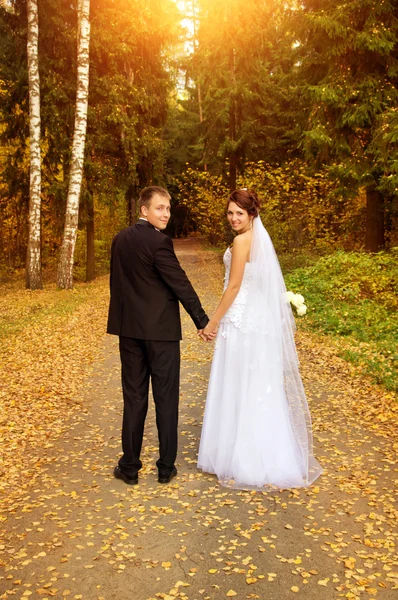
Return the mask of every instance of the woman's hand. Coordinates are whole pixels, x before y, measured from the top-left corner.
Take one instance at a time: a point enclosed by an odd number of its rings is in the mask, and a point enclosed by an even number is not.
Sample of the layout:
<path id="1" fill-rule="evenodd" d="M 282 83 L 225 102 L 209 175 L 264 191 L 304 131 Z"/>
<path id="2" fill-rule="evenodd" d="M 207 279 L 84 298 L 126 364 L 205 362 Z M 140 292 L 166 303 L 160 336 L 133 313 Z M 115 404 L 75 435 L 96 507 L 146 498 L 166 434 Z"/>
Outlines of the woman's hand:
<path id="1" fill-rule="evenodd" d="M 217 334 L 219 323 L 210 319 L 209 323 L 206 326 L 203 330 L 202 333 L 201 337 L 207 341 L 213 341 Z"/>

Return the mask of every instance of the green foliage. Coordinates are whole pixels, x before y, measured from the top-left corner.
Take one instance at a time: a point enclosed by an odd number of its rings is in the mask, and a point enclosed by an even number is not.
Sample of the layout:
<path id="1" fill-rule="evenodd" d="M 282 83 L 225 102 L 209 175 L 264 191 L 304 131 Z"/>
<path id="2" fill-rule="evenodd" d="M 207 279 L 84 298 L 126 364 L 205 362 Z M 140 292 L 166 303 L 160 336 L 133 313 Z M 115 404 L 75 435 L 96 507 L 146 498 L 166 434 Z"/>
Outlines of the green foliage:
<path id="1" fill-rule="evenodd" d="M 195 167 L 206 167 L 212 174 L 221 175 L 231 188 L 235 186 L 237 172 L 244 173 L 246 161 L 257 160 L 260 156 L 269 161 L 279 161 L 294 150 L 300 111 L 300 101 L 290 87 L 288 75 L 293 65 L 292 43 L 294 39 L 293 34 L 285 28 L 283 16 L 288 10 L 289 2 L 282 5 L 276 0 L 260 3 L 253 0 L 233 0 L 229 2 L 222 0 L 201 0 L 198 4 L 200 8 L 200 19 L 194 52 L 187 66 L 187 83 L 186 90 L 189 100 L 181 103 L 182 110 L 196 111 L 197 117 L 201 116 L 200 122 L 192 122 L 191 132 L 196 136 L 196 158 Z"/>
<path id="2" fill-rule="evenodd" d="M 176 184 L 176 179 L 185 171 L 187 164 L 200 165 L 203 155 L 203 150 L 198 142 L 200 137 L 200 123 L 197 103 L 190 98 L 184 98 L 178 97 L 177 92 L 171 96 L 169 100 L 169 108 L 168 117 L 164 131 L 164 138 L 167 144 L 166 155 L 166 162 L 167 182 L 168 186 Z"/>
<path id="3" fill-rule="evenodd" d="M 387 188 L 396 195 L 398 189 L 396 185 L 391 185 L 391 176 L 395 176 L 396 147 L 395 132 L 395 112 L 398 100 L 397 83 L 398 64 L 396 50 L 398 39 L 398 23 L 395 2 L 391 0 L 369 0 L 365 2 L 361 0 L 306 0 L 294 16 L 300 42 L 298 49 L 297 83 L 310 102 L 309 119 L 303 139 L 303 147 L 308 159 L 320 162 L 342 161 L 341 169 L 335 171 L 346 184 L 356 189 L 364 185 L 377 185 L 383 192 Z M 388 160 L 386 154 L 387 145 L 389 150 Z"/>
<path id="4" fill-rule="evenodd" d="M 289 162 L 302 151 L 317 173 L 322 173 L 327 189 L 323 196 L 323 204 L 305 200 L 301 207 L 308 215 L 298 214 L 292 198 L 288 215 L 281 198 L 277 209 L 272 206 L 271 215 L 283 219 L 273 233 L 274 238 L 289 236 L 284 240 L 287 247 L 315 244 L 322 251 L 335 247 L 351 248 L 365 246 L 371 250 L 395 243 L 398 217 L 398 197 L 397 120 L 396 115 L 398 62 L 397 58 L 398 24 L 395 6 L 392 1 L 360 0 L 306 0 L 302 3 L 256 2 L 202 0 L 197 42 L 188 71 L 190 109 L 204 118 L 192 122 L 188 144 L 197 154 L 190 152 L 189 160 L 192 167 L 207 170 L 206 195 L 211 185 L 208 178 L 222 176 L 225 185 L 246 186 L 251 177 L 251 165 L 261 159 L 272 165 L 272 171 Z M 279 189 L 268 180 L 266 187 L 256 178 L 256 189 L 272 192 L 271 206 Z M 293 182 L 291 189 L 297 191 L 301 187 Z M 272 229 L 270 218 L 266 224 Z M 367 219 L 365 205 L 368 201 Z"/>
<path id="5" fill-rule="evenodd" d="M 373 152 L 382 173 L 379 186 L 383 193 L 389 196 L 398 197 L 398 108 L 392 107 L 380 115 L 377 121 L 377 125 L 371 147 L 372 152 Z M 398 209 L 393 212 L 398 218 Z"/>
<path id="6" fill-rule="evenodd" d="M 285 279 L 288 289 L 304 295 L 308 309 L 306 317 L 300 320 L 300 326 L 338 338 L 341 356 L 359 366 L 377 382 L 392 390 L 398 390 L 397 350 L 398 346 L 398 298 L 396 293 L 398 282 L 398 249 L 394 248 L 390 253 L 383 252 L 375 254 L 337 252 L 329 256 L 320 258 L 314 265 L 296 269 L 286 274 Z"/>
<path id="7" fill-rule="evenodd" d="M 104 231 L 103 222 L 115 228 L 101 240 L 107 243 L 114 233 L 127 223 L 128 208 L 142 186 L 166 181 L 165 156 L 166 143 L 163 138 L 163 128 L 166 120 L 168 95 L 173 81 L 165 48 L 171 48 L 176 39 L 179 15 L 173 0 L 151 0 L 145 3 L 145 10 L 139 0 L 91 0 L 90 80 L 88 121 L 85 168 L 79 225 L 83 228 L 89 219 L 93 197 L 103 220 L 97 223 L 97 231 Z M 56 0 L 40 0 L 39 5 L 39 54 L 42 130 L 42 242 L 44 263 L 52 263 L 60 243 L 63 228 L 76 97 L 76 2 L 67 3 Z M 0 7 L 0 266 L 19 267 L 25 263 L 29 190 L 28 124 L 28 99 L 26 49 L 26 0 L 15 0 L 6 8 Z"/>
<path id="8" fill-rule="evenodd" d="M 102 191 L 106 185 L 110 189 L 127 191 L 131 187 L 137 192 L 139 188 L 154 182 L 164 179 L 164 158 L 166 145 L 161 136 L 166 119 L 168 94 L 172 83 L 170 73 L 165 67 L 164 48 L 175 43 L 177 32 L 177 12 L 172 2 L 160 3 L 155 0 L 146 3 L 146 10 L 142 12 L 142 4 L 137 0 L 122 0 L 116 4 L 111 0 L 92 2 L 92 22 L 89 124 L 87 146 L 87 176 L 90 180 L 90 186 Z"/>
<path id="9" fill-rule="evenodd" d="M 124 195 L 120 190 L 117 197 L 117 190 L 108 190 L 109 196 L 104 191 L 103 195 L 95 194 L 94 199 L 94 211 L 95 233 L 94 247 L 95 259 L 95 271 L 97 276 L 103 275 L 109 272 L 110 252 L 112 240 L 116 232 L 129 225 L 125 208 Z M 85 228 L 79 228 L 77 237 L 74 260 L 74 271 L 73 273 L 74 281 L 83 282 L 86 280 L 87 233 Z"/>
<path id="10" fill-rule="evenodd" d="M 318 0 L 257 2 L 253 0 L 200 0 L 184 3 L 196 14 L 195 31 L 187 32 L 194 50 L 189 57 L 176 50 L 181 17 L 173 0 L 150 0 L 144 5 L 138 0 L 91 0 L 90 89 L 84 187 L 80 212 L 79 255 L 77 269 L 83 271 L 85 227 L 91 221 L 93 203 L 97 248 L 106 247 L 114 232 L 129 223 L 129 211 L 141 187 L 153 183 L 166 184 L 177 197 L 176 180 L 196 226 L 216 244 L 228 238 L 224 215 L 225 203 L 230 186 L 254 187 L 264 199 L 262 216 L 279 251 L 328 253 L 336 248 L 361 249 L 365 238 L 365 189 L 379 190 L 378 214 L 368 214 L 368 228 L 385 228 L 387 243 L 394 246 L 398 228 L 398 99 L 397 12 L 393 0 Z M 76 3 L 41 0 L 39 41 L 42 106 L 42 234 L 43 258 L 45 265 L 54 262 L 63 226 L 73 127 L 76 77 Z M 28 99 L 26 61 L 26 0 L 14 0 L 0 5 L 0 268 L 22 266 L 25 259 L 29 186 L 28 167 Z M 304 151 L 312 170 L 299 159 Z M 187 83 L 181 91 L 181 79 Z"/>

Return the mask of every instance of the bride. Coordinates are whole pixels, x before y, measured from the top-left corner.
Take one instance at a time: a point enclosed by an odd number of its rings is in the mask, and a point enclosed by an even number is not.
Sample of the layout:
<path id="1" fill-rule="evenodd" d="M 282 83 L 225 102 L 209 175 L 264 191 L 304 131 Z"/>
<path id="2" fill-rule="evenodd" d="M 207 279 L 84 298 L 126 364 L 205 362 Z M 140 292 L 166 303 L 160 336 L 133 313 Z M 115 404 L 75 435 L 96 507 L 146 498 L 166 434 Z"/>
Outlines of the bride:
<path id="1" fill-rule="evenodd" d="M 237 233 L 232 246 L 224 254 L 225 276 L 224 292 L 218 307 L 203 332 L 210 339 L 217 329 L 217 334 L 208 390 L 197 467 L 206 472 L 216 474 L 222 485 L 242 489 L 260 489 L 305 487 L 311 484 L 323 471 L 313 455 L 311 420 L 307 402 L 299 371 L 294 338 L 295 325 L 282 274 L 271 240 L 259 217 L 259 199 L 253 190 L 240 189 L 233 192 L 228 199 L 227 218 L 233 230 Z"/>

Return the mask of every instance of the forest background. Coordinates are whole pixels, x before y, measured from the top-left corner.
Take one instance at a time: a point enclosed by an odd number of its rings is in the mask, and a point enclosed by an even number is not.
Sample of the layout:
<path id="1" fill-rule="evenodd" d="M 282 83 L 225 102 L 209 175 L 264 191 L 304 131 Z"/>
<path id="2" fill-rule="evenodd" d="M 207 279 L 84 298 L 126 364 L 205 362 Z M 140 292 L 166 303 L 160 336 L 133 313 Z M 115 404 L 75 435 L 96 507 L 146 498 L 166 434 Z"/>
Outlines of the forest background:
<path id="1" fill-rule="evenodd" d="M 180 0 L 90 0 L 90 25 L 88 116 L 76 246 L 72 257 L 74 282 L 87 281 L 108 271 L 111 240 L 117 231 L 136 220 L 138 191 L 149 184 L 163 185 L 171 192 L 174 212 L 169 235 L 201 233 L 214 245 L 223 246 L 229 239 L 224 216 L 228 191 L 237 187 L 254 187 L 263 200 L 262 217 L 278 252 L 288 285 L 305 295 L 310 310 L 301 325 L 349 341 L 340 352 L 390 389 L 396 389 L 397 308 L 398 182 L 398 8 L 395 0 Z M 40 78 L 41 164 L 40 260 L 45 282 L 54 282 L 64 232 L 71 164 L 77 88 L 76 42 L 81 1 L 38 0 L 38 66 Z M 0 273 L 3 281 L 22 280 L 29 244 L 30 157 L 27 0 L 0 0 Z"/>

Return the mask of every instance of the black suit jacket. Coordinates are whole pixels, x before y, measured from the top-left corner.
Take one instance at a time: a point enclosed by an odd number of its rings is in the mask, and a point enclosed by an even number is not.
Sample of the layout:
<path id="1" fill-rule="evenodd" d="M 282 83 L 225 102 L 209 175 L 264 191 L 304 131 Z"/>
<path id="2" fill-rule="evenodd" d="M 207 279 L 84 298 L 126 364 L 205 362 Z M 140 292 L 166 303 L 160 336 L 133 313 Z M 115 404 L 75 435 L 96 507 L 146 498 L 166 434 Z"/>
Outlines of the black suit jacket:
<path id="1" fill-rule="evenodd" d="M 192 319 L 197 329 L 205 328 L 208 318 L 202 307 L 198 297 L 181 266 L 174 252 L 172 240 L 146 221 L 140 219 L 136 224 L 119 232 L 113 240 L 111 254 L 110 290 L 111 294 L 109 310 L 107 332 L 111 334 L 139 339 L 170 341 L 181 339 L 181 325 L 179 307 L 179 300 Z"/>

